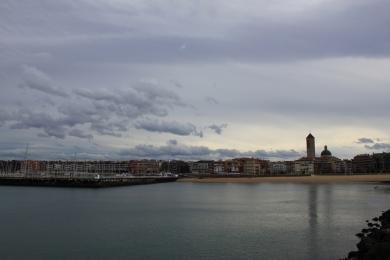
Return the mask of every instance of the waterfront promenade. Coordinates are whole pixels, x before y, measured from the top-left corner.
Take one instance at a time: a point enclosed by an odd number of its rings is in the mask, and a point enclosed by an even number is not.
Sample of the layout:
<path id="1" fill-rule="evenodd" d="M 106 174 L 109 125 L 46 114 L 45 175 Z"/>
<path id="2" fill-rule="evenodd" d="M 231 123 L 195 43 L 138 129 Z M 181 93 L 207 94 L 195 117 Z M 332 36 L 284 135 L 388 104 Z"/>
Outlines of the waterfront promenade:
<path id="1" fill-rule="evenodd" d="M 209 183 L 252 183 L 275 182 L 286 182 L 309 183 L 318 183 L 357 182 L 390 182 L 390 173 L 388 174 L 364 175 L 325 175 L 303 176 L 298 176 L 258 177 L 206 177 L 198 178 L 194 177 L 186 178 L 182 178 L 177 181 L 182 182 Z"/>

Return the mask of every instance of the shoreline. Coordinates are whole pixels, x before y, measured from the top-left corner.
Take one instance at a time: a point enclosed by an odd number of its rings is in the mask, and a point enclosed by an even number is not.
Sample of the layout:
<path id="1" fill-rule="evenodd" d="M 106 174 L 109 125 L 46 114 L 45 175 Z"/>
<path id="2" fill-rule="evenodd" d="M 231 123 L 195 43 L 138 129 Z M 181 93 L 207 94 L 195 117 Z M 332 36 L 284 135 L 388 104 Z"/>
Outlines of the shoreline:
<path id="1" fill-rule="evenodd" d="M 268 176 L 254 177 L 203 177 L 201 178 L 193 177 L 180 178 L 176 181 L 180 182 L 201 183 L 265 183 L 269 182 L 280 183 L 284 182 L 303 183 L 333 183 L 344 182 L 342 183 L 351 182 L 369 182 L 390 183 L 390 174 L 380 174 L 376 175 L 326 175 L 304 176 L 274 176 L 266 177 Z"/>

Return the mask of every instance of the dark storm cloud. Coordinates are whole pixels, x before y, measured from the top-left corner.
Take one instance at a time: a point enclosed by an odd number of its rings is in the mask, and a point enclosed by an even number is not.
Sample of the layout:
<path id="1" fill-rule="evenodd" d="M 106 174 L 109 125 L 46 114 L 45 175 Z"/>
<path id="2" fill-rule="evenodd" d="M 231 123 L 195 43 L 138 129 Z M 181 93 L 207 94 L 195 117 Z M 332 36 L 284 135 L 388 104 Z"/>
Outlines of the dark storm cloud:
<path id="1" fill-rule="evenodd" d="M 212 129 L 213 131 L 219 135 L 221 135 L 224 128 L 227 128 L 228 125 L 227 124 L 223 124 L 219 125 L 213 124 L 212 126 L 211 124 L 208 128 Z"/>
<path id="2" fill-rule="evenodd" d="M 55 86 L 53 82 L 46 74 L 34 67 L 28 66 L 24 66 L 23 69 L 23 76 L 22 74 L 23 82 L 21 83 L 21 87 L 27 87 L 47 94 L 62 97 L 68 97 L 68 94 L 66 92 Z"/>
<path id="3" fill-rule="evenodd" d="M 356 143 L 363 144 L 374 143 L 374 140 L 370 138 L 362 137 L 363 138 L 359 138 Z"/>
<path id="4" fill-rule="evenodd" d="M 211 149 L 205 146 L 189 146 L 180 144 L 176 141 L 173 143 L 171 139 L 165 146 L 143 145 L 138 145 L 133 148 L 121 150 L 118 155 L 131 158 L 143 158 L 166 159 L 173 158 L 190 160 L 205 159 L 224 159 L 238 157 L 252 157 L 268 159 L 288 159 L 297 158 L 302 155 L 294 150 L 287 150 L 267 151 L 263 150 L 249 151 L 242 152 L 234 149 Z"/>
<path id="5" fill-rule="evenodd" d="M 152 132 L 165 133 L 169 133 L 177 135 L 185 136 L 192 135 L 203 137 L 203 132 L 198 130 L 197 130 L 196 126 L 190 123 L 181 123 L 174 121 L 169 121 L 149 120 L 142 120 L 135 123 L 135 127 L 138 129 L 141 129 Z"/>

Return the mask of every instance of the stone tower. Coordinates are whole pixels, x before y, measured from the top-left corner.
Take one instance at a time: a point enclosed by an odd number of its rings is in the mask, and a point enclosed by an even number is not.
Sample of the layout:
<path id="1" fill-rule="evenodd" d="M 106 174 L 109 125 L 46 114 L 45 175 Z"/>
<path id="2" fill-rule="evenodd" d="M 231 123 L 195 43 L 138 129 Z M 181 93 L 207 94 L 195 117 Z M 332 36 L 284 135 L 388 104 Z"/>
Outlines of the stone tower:
<path id="1" fill-rule="evenodd" d="M 314 136 L 310 133 L 309 134 L 306 138 L 307 152 L 307 158 L 312 159 L 316 158 L 315 157 L 315 140 Z"/>

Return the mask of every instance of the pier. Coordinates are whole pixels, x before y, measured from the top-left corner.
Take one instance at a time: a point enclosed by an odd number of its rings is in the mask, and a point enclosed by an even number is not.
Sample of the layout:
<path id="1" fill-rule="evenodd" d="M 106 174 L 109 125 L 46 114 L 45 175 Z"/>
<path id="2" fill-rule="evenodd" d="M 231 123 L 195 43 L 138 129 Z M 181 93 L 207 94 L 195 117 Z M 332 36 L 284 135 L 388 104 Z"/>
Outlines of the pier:
<path id="1" fill-rule="evenodd" d="M 10 175 L 6 176 L 4 175 L 0 177 L 0 185 L 7 185 L 30 186 L 48 186 L 71 187 L 96 187 L 94 188 L 104 187 L 125 186 L 136 185 L 153 184 L 157 183 L 174 182 L 179 178 L 176 176 L 101 176 L 79 176 L 75 177 L 69 176 L 24 176 Z"/>

